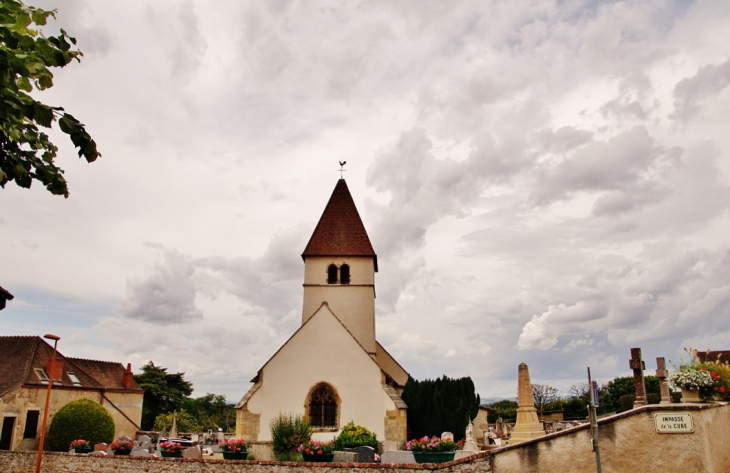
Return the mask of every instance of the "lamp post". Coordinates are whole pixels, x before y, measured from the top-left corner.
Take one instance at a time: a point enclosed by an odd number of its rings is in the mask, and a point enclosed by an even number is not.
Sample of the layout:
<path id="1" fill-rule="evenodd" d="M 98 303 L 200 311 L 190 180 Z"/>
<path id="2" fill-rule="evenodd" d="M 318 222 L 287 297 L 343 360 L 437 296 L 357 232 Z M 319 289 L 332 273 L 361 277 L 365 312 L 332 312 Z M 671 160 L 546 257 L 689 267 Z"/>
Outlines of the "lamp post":
<path id="1" fill-rule="evenodd" d="M 36 464 L 35 473 L 40 473 L 43 450 L 47 419 L 52 385 L 53 385 L 53 381 L 55 366 L 55 361 L 57 349 L 57 344 L 61 337 L 51 334 L 45 334 L 44 338 L 51 340 L 54 340 L 53 354 L 49 366 L 49 375 L 48 386 L 43 417 Z"/>

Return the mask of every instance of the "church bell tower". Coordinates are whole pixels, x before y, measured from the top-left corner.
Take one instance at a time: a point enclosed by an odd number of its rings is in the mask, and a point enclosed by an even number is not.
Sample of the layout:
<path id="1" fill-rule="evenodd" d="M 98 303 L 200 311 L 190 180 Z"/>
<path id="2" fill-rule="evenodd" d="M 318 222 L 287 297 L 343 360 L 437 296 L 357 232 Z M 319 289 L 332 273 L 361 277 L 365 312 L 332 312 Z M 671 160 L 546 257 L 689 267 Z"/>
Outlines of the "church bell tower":
<path id="1" fill-rule="evenodd" d="M 327 302 L 330 309 L 368 353 L 375 357 L 376 351 L 375 328 L 375 297 L 374 274 L 378 270 L 377 258 L 366 231 L 345 181 L 342 177 L 337 183 L 328 203 L 302 255 L 305 265 L 302 324 L 306 323 L 323 302 Z"/>

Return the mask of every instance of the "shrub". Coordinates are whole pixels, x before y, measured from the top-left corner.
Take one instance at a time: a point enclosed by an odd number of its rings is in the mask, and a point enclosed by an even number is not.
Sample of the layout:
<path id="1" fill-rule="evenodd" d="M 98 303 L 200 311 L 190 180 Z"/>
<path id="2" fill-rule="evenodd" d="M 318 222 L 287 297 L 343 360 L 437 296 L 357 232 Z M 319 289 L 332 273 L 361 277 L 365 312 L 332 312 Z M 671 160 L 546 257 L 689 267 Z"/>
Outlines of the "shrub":
<path id="1" fill-rule="evenodd" d="M 624 395 L 619 398 L 619 412 L 627 411 L 633 409 L 633 405 L 636 398 L 636 395 Z"/>
<path id="2" fill-rule="evenodd" d="M 115 425 L 113 418 L 103 406 L 89 399 L 80 399 L 70 402 L 59 409 L 53 417 L 48 433 L 48 444 L 50 449 L 54 451 L 67 451 L 71 442 L 77 439 L 88 440 L 92 446 L 98 443 L 109 443 L 114 439 Z"/>
<path id="3" fill-rule="evenodd" d="M 345 448 L 351 448 L 363 446 L 369 446 L 373 448 L 377 451 L 379 445 L 375 434 L 370 431 L 366 428 L 359 425 L 355 425 L 352 421 L 344 426 L 341 433 L 335 440 L 335 448 L 337 451 L 341 451 Z"/>
<path id="4" fill-rule="evenodd" d="M 280 413 L 277 417 L 271 420 L 269 425 L 271 433 L 272 445 L 277 460 L 282 460 L 284 459 L 293 460 L 297 453 L 297 448 L 310 439 L 312 431 L 310 424 L 299 415 L 285 414 Z"/>
<path id="5" fill-rule="evenodd" d="M 646 395 L 647 400 L 647 404 L 660 404 L 661 400 L 661 394 L 659 393 L 650 393 Z"/>

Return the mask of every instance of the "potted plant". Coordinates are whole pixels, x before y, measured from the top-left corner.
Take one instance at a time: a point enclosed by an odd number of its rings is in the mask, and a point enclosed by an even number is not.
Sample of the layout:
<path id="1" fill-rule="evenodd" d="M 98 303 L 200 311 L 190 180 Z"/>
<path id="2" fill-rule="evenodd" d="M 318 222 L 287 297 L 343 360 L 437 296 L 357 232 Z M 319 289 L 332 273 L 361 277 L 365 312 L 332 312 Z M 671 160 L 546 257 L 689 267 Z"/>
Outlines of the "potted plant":
<path id="1" fill-rule="evenodd" d="M 82 453 L 86 454 L 91 452 L 92 448 L 89 441 L 81 439 L 79 439 L 71 442 L 69 449 L 74 451 L 76 453 Z"/>
<path id="2" fill-rule="evenodd" d="M 690 356 L 690 360 L 681 364 L 672 371 L 668 378 L 669 383 L 673 388 L 682 390 L 682 402 L 695 402 L 710 401 L 716 398 L 726 399 L 729 393 L 730 384 L 730 368 L 725 364 L 717 362 L 700 362 L 696 351 L 690 348 L 685 350 Z"/>
<path id="3" fill-rule="evenodd" d="M 232 439 L 227 441 L 223 441 L 219 443 L 220 450 L 222 451 L 224 459 L 235 460 L 246 460 L 248 454 L 248 450 L 246 440 L 242 439 Z"/>
<path id="4" fill-rule="evenodd" d="M 109 446 L 114 452 L 115 455 L 129 455 L 132 450 L 134 446 L 134 443 L 130 441 L 124 440 L 119 439 L 112 442 Z"/>
<path id="5" fill-rule="evenodd" d="M 305 462 L 331 462 L 334 457 L 335 445 L 334 440 L 327 442 L 322 442 L 315 440 L 309 440 L 299 446 L 297 450 L 301 453 Z"/>
<path id="6" fill-rule="evenodd" d="M 442 463 L 452 461 L 454 457 L 459 445 L 455 442 L 451 440 L 443 440 L 435 436 L 431 437 L 425 436 L 419 439 L 415 439 L 411 440 L 406 443 L 406 450 L 413 452 L 416 463 Z"/>
<path id="7" fill-rule="evenodd" d="M 164 457 L 178 458 L 182 457 L 182 453 L 183 447 L 181 444 L 171 441 L 167 441 L 159 445 L 159 450 L 163 458 Z"/>

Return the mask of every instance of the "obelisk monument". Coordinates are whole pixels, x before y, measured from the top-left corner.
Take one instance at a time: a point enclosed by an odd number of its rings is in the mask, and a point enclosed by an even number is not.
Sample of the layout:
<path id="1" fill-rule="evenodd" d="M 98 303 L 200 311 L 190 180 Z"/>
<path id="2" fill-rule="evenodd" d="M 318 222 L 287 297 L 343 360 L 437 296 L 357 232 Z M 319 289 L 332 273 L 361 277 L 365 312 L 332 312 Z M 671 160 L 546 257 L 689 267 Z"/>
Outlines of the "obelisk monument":
<path id="1" fill-rule="evenodd" d="M 518 368 L 518 406 L 516 423 L 508 444 L 512 444 L 543 436 L 545 432 L 542 424 L 539 420 L 535 406 L 528 368 L 525 363 L 521 363 Z"/>

